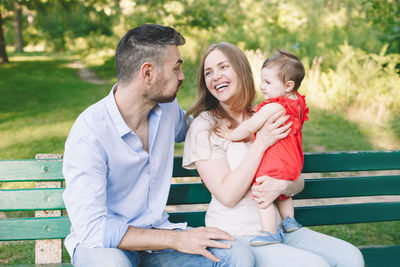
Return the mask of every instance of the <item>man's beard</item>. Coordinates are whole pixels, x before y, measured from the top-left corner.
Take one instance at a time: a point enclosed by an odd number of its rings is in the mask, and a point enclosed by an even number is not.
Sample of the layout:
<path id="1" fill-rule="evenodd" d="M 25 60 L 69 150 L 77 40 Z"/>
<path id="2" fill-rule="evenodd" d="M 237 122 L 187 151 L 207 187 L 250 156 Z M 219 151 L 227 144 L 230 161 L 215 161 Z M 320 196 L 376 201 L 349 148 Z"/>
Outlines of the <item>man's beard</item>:
<path id="1" fill-rule="evenodd" d="M 163 95 L 163 90 L 166 83 L 165 80 L 164 75 L 157 80 L 151 89 L 151 93 L 150 91 L 151 96 L 151 100 L 157 103 L 165 103 L 172 102 L 176 97 L 178 88 L 181 86 L 182 82 L 183 81 L 178 81 L 178 85 L 175 92 L 174 91 L 173 95 Z"/>

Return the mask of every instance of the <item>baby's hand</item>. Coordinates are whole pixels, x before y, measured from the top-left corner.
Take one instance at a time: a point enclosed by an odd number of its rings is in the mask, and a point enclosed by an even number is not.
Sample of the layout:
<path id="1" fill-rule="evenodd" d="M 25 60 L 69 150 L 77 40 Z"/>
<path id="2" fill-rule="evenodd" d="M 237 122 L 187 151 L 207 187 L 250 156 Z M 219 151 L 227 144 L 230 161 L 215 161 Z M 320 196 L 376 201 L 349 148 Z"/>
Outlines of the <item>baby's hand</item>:
<path id="1" fill-rule="evenodd" d="M 224 138 L 228 140 L 232 140 L 230 138 L 230 134 L 232 130 L 228 128 L 225 124 L 218 124 L 216 128 L 215 127 L 215 132 L 219 137 Z"/>

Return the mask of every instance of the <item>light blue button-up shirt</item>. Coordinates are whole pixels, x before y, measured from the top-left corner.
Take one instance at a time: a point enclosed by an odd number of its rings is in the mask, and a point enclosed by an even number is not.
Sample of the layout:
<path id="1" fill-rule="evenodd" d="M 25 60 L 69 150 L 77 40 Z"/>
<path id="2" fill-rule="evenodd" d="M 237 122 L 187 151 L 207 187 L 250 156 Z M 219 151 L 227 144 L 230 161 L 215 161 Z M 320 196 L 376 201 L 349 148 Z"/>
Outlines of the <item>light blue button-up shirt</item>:
<path id="1" fill-rule="evenodd" d="M 62 195 L 72 224 L 70 233 L 65 240 L 66 248 L 72 257 L 75 248 L 79 243 L 89 247 L 97 247 L 114 248 L 118 246 L 129 226 L 144 228 L 177 229 L 186 229 L 186 223 L 174 224 L 168 221 L 168 215 L 164 211 L 170 187 L 172 174 L 174 150 L 174 143 L 184 141 L 188 126 L 184 112 L 178 105 L 176 100 L 170 103 L 159 104 L 149 113 L 149 152 L 143 151 L 141 140 L 127 125 L 123 119 L 117 107 L 114 96 L 114 87 L 108 96 L 86 109 L 76 120 L 68 136 L 65 146 L 63 166 L 63 172 L 66 183 L 66 190 Z"/>

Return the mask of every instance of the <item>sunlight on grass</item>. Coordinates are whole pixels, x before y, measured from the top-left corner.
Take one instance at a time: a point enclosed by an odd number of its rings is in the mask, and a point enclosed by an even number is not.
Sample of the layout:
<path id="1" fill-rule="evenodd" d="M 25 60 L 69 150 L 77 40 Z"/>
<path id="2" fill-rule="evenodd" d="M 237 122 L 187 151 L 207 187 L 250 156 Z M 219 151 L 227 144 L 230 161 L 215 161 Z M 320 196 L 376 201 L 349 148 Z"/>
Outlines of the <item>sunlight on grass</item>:
<path id="1" fill-rule="evenodd" d="M 4 130 L 0 132 L 0 151 L 7 148 L 7 147 L 11 147 L 20 143 L 26 143 L 47 138 L 58 137 L 66 138 L 67 135 L 74 121 L 70 120 L 56 123 L 36 125 L 34 128 L 30 125 L 21 126 L 16 129 L 13 127 L 8 130 Z"/>
<path id="2" fill-rule="evenodd" d="M 25 55 L 31 60 L 15 61 L 11 56 L 11 63 L 0 67 L 0 94 L 7 97 L 0 98 L 0 159 L 10 159 L 33 158 L 38 153 L 63 153 L 65 140 L 70 129 L 77 116 L 87 107 L 107 95 L 110 89 L 111 84 L 97 85 L 91 84 L 81 80 L 77 70 L 65 67 L 67 63 L 77 59 L 73 56 L 42 55 L 44 53 L 33 53 L 33 57 L 26 52 Z M 43 60 L 45 56 L 52 60 Z M 16 55 L 17 60 L 19 55 Z"/>

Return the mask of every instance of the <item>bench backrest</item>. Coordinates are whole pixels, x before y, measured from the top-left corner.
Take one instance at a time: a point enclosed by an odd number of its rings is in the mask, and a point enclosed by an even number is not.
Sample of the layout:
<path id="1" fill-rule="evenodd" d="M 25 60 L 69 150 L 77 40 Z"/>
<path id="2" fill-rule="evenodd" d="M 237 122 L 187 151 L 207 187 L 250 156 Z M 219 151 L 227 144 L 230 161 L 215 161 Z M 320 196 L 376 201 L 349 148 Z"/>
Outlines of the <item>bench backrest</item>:
<path id="1" fill-rule="evenodd" d="M 303 173 L 320 173 L 321 178 L 306 179 L 305 189 L 294 199 L 309 199 L 347 197 L 388 195 L 400 195 L 400 174 L 363 173 L 358 176 L 354 176 L 354 172 L 400 170 L 400 150 L 394 151 L 368 151 L 346 152 L 312 153 L 305 153 L 305 161 Z M 65 206 L 62 199 L 63 188 L 36 188 L 35 183 L 63 182 L 62 159 L 44 160 L 36 159 L 34 160 L 6 160 L 0 161 L 0 181 L 3 188 L 13 183 L 27 182 L 22 189 L 0 189 L 0 211 L 64 210 Z M 400 220 L 400 201 L 379 203 L 381 202 L 296 207 L 296 218 L 304 225 L 321 225 Z M 69 233 L 70 223 L 68 217 L 64 216 L 57 217 L 0 219 L 0 240 L 62 239 Z M 211 196 L 202 183 L 172 184 L 167 205 L 202 204 L 209 203 Z M 204 225 L 205 211 L 191 211 L 187 212 L 172 212 L 170 219 L 175 222 L 186 221 L 193 227 Z M 173 177 L 198 177 L 198 173 L 193 170 L 186 170 L 181 167 L 182 157 L 177 156 L 174 160 Z M 346 172 L 352 172 L 350 177 Z"/>

